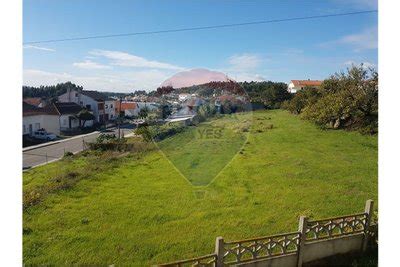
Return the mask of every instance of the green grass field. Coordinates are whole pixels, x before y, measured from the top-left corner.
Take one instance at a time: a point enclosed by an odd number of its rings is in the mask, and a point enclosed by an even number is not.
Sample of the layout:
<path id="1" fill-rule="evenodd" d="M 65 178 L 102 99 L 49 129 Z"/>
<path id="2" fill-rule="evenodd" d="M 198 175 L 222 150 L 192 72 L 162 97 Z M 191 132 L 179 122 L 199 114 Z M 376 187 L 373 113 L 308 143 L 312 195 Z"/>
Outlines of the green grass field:
<path id="1" fill-rule="evenodd" d="M 157 145 L 174 167 L 192 184 L 196 186 L 204 186 L 210 183 L 230 162 L 241 150 L 249 136 L 249 132 L 252 121 L 252 113 L 243 113 L 239 114 L 225 115 L 224 119 L 213 119 L 196 126 L 191 126 L 184 132 L 180 134 L 164 140 Z"/>
<path id="2" fill-rule="evenodd" d="M 334 131 L 325 131 L 284 111 L 255 111 L 248 133 L 243 128 L 243 123 L 233 124 L 230 117 L 217 120 L 219 126 L 245 133 L 220 143 L 202 144 L 201 140 L 188 141 L 193 134 L 185 132 L 162 141 L 159 145 L 166 154 L 156 149 L 139 155 L 121 155 L 110 159 L 106 156 L 83 155 L 77 156 L 24 172 L 23 179 L 24 192 L 30 192 L 45 187 L 50 188 L 56 176 L 79 177 L 73 184 L 51 190 L 32 206 L 24 210 L 23 258 L 25 264 L 88 265 L 147 265 L 198 256 L 213 252 L 215 236 L 223 236 L 227 241 L 296 230 L 299 216 L 303 215 L 318 218 L 362 211 L 367 198 L 377 199 L 377 136 L 362 136 L 356 132 Z M 230 156 L 222 159 L 225 150 Z M 210 156 L 211 151 L 217 151 L 214 156 Z M 209 162 L 209 171 L 204 172 Z M 198 128 L 207 127 L 204 123 Z"/>

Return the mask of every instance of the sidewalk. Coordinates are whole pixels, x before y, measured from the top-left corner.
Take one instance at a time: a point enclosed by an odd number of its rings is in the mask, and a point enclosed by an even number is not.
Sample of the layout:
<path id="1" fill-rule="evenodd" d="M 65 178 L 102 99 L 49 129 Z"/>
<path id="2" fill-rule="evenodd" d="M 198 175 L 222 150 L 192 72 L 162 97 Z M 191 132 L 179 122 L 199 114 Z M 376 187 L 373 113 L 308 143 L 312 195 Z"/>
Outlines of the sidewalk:
<path id="1" fill-rule="evenodd" d="M 35 149 L 52 145 L 60 143 L 65 142 L 76 139 L 80 138 L 84 138 L 85 136 L 89 136 L 91 135 L 100 133 L 99 131 L 96 131 L 86 134 L 79 135 L 68 138 L 66 138 L 61 140 L 57 140 L 36 145 L 23 148 L 22 151 L 24 152 Z"/>

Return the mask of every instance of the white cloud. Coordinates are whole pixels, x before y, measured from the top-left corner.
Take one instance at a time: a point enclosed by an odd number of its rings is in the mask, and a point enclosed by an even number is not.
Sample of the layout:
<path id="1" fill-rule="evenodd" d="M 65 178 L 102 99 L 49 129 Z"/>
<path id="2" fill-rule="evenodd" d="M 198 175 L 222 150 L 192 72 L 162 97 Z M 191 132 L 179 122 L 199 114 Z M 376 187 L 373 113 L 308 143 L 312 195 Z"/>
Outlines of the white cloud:
<path id="1" fill-rule="evenodd" d="M 361 33 L 348 35 L 343 37 L 339 39 L 338 43 L 351 45 L 355 47 L 356 50 L 374 49 L 378 48 L 378 31 L 377 27 L 373 27 L 364 30 Z"/>
<path id="2" fill-rule="evenodd" d="M 267 79 L 262 75 L 255 73 L 239 72 L 237 73 L 233 72 L 229 72 L 228 71 L 227 76 L 231 78 L 237 82 L 243 82 L 248 81 L 246 82 L 256 81 L 260 81 L 258 82 L 264 81 Z"/>
<path id="3" fill-rule="evenodd" d="M 244 53 L 242 54 L 236 54 L 230 57 L 225 61 L 229 64 L 224 68 L 218 69 L 216 70 L 226 74 L 230 78 L 238 82 L 251 81 L 264 81 L 266 80 L 264 76 L 258 73 L 260 68 L 263 63 L 269 59 L 257 54 Z"/>
<path id="4" fill-rule="evenodd" d="M 173 70 L 183 70 L 184 68 L 174 65 L 167 63 L 156 61 L 145 59 L 145 58 L 130 54 L 125 52 L 105 50 L 94 50 L 88 53 L 95 56 L 100 56 L 111 60 L 111 64 L 114 65 L 127 67 L 144 68 L 162 69 Z"/>
<path id="5" fill-rule="evenodd" d="M 23 72 L 23 77 L 24 85 L 34 86 L 47 85 L 53 85 L 58 83 L 70 81 L 84 87 L 84 89 L 91 90 L 105 91 L 122 92 L 131 92 L 138 89 L 150 91 L 155 89 L 166 79 L 172 75 L 171 71 L 152 70 L 146 71 L 124 72 L 110 72 L 109 74 L 95 75 L 75 75 L 67 73 L 58 73 L 32 69 L 25 69 Z"/>
<path id="6" fill-rule="evenodd" d="M 77 73 L 59 73 L 33 69 L 28 69 L 24 70 L 24 84 L 33 86 L 48 85 L 53 85 L 62 82 L 70 81 L 80 85 L 89 90 L 124 92 L 131 92 L 138 89 L 143 90 L 154 90 L 165 80 L 178 71 L 184 70 L 184 68 L 167 63 L 149 60 L 145 58 L 122 52 L 117 51 L 99 50 L 92 50 L 82 61 L 71 64 L 80 69 Z M 126 68 L 113 68 L 112 66 L 134 67 L 132 69 Z M 92 72 L 89 70 L 103 70 L 100 72 Z M 99 63 L 100 59 L 102 63 Z"/>
<path id="7" fill-rule="evenodd" d="M 111 69 L 111 66 L 109 66 L 97 63 L 90 60 L 84 60 L 83 62 L 79 62 L 73 63 L 73 66 L 75 66 L 79 68 L 86 69 Z"/>
<path id="8" fill-rule="evenodd" d="M 54 49 L 43 47 L 31 45 L 24 45 L 23 48 L 26 49 L 32 49 L 46 51 L 51 52 L 55 52 L 56 50 Z"/>
<path id="9" fill-rule="evenodd" d="M 72 76 L 66 73 L 52 73 L 44 71 L 32 69 L 27 69 L 23 71 L 23 77 L 24 85 L 36 86 L 45 85 L 52 85 L 70 80 Z"/>
<path id="10" fill-rule="evenodd" d="M 235 55 L 231 56 L 228 60 L 229 65 L 230 63 L 230 69 L 236 70 L 240 70 L 242 71 L 255 69 L 260 66 L 263 60 L 260 56 L 253 54 L 248 54 L 247 53 L 243 54 Z"/>
<path id="11" fill-rule="evenodd" d="M 347 45 L 353 47 L 353 48 L 355 52 L 359 52 L 363 50 L 376 49 L 378 48 L 378 31 L 377 27 L 372 27 L 370 28 L 364 29 L 362 32 L 354 34 L 347 35 L 337 40 L 320 44 L 320 46 L 325 47 L 332 47 L 336 45 Z"/>
<path id="12" fill-rule="evenodd" d="M 366 62 L 358 62 L 350 60 L 345 62 L 344 61 L 344 65 L 349 66 L 360 66 L 362 64 L 364 68 L 368 69 L 369 68 L 373 68 L 377 66 L 373 63 L 365 61 Z"/>

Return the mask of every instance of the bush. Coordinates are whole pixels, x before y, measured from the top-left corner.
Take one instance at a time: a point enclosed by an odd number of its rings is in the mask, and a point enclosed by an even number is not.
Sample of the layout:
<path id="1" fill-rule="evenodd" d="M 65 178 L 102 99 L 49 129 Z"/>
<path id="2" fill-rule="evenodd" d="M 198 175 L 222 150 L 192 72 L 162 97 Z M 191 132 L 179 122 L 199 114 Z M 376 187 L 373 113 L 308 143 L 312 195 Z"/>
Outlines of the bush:
<path id="1" fill-rule="evenodd" d="M 325 80 L 322 84 L 320 89 L 304 89 L 298 92 L 291 100 L 284 103 L 283 107 L 293 113 L 300 114 L 304 118 L 309 120 L 323 127 L 337 129 L 341 129 L 358 130 L 363 133 L 373 134 L 378 132 L 378 75 L 376 71 L 372 69 L 365 69 L 362 65 L 358 67 L 354 66 L 346 71 L 348 72 L 336 74 Z"/>
<path id="2" fill-rule="evenodd" d="M 145 141 L 150 142 L 151 140 L 158 141 L 162 140 L 166 138 L 181 132 L 185 129 L 185 126 L 181 123 L 167 123 L 169 124 L 159 125 L 155 125 L 138 127 L 135 131 L 135 134 L 140 135 L 142 136 Z"/>
<path id="3" fill-rule="evenodd" d="M 249 97 L 253 107 L 253 109 L 275 109 L 281 107 L 282 102 L 291 98 L 291 94 L 287 90 L 287 85 L 284 83 L 268 81 L 258 82 L 251 81 L 253 82 L 245 82 L 241 83 L 242 87 L 247 93 Z"/>
<path id="4" fill-rule="evenodd" d="M 282 108 L 284 108 L 295 114 L 300 114 L 303 110 L 304 108 L 313 104 L 317 101 L 320 94 L 318 90 L 318 89 L 311 87 L 307 87 L 302 90 L 295 94 L 295 95 L 290 101 L 286 101 L 282 104 Z"/>
<path id="5" fill-rule="evenodd" d="M 116 138 L 115 134 L 100 134 L 96 139 L 96 143 L 104 143 L 117 140 L 117 136 Z"/>
<path id="6" fill-rule="evenodd" d="M 66 151 L 65 153 L 64 151 L 64 156 L 62 157 L 70 157 L 74 155 L 72 152 L 68 151 Z"/>

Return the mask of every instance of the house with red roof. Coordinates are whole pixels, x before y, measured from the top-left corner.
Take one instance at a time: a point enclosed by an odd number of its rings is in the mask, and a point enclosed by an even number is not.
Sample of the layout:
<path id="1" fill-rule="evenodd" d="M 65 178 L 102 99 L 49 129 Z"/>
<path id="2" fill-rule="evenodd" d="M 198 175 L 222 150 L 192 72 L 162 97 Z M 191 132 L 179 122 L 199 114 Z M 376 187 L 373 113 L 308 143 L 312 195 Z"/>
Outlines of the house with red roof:
<path id="1" fill-rule="evenodd" d="M 41 99 L 43 98 L 37 97 L 27 97 L 29 98 L 24 98 L 23 101 L 29 104 L 37 107 L 41 107 L 45 106 L 45 102 Z"/>
<path id="2" fill-rule="evenodd" d="M 291 93 L 297 93 L 298 91 L 303 89 L 307 87 L 319 88 L 321 86 L 322 82 L 323 81 L 317 80 L 313 80 L 307 79 L 309 80 L 291 80 L 291 81 L 288 86 L 288 91 Z"/>
<path id="3" fill-rule="evenodd" d="M 93 120 L 88 120 L 83 123 L 78 117 L 79 112 L 84 108 L 73 102 L 63 102 L 54 103 L 41 107 L 37 107 L 28 103 L 23 100 L 23 135 L 32 136 L 34 132 L 40 129 L 43 129 L 50 133 L 58 135 L 62 133 L 73 133 L 80 130 L 83 127 L 89 127 L 93 126 Z"/>
<path id="4" fill-rule="evenodd" d="M 58 97 L 58 101 L 64 103 L 69 103 L 73 102 L 88 110 L 92 112 L 95 117 L 95 122 L 102 123 L 116 119 L 115 112 L 115 100 L 109 98 L 101 92 L 88 90 L 83 90 L 79 91 L 75 90 L 69 90 L 63 94 Z"/>
<path id="5" fill-rule="evenodd" d="M 23 135 L 27 135 L 31 136 L 36 131 L 40 129 L 44 129 L 48 132 L 55 133 L 53 134 L 60 135 L 59 113 L 53 105 L 49 105 L 45 107 L 37 107 L 26 102 L 23 102 Z"/>

